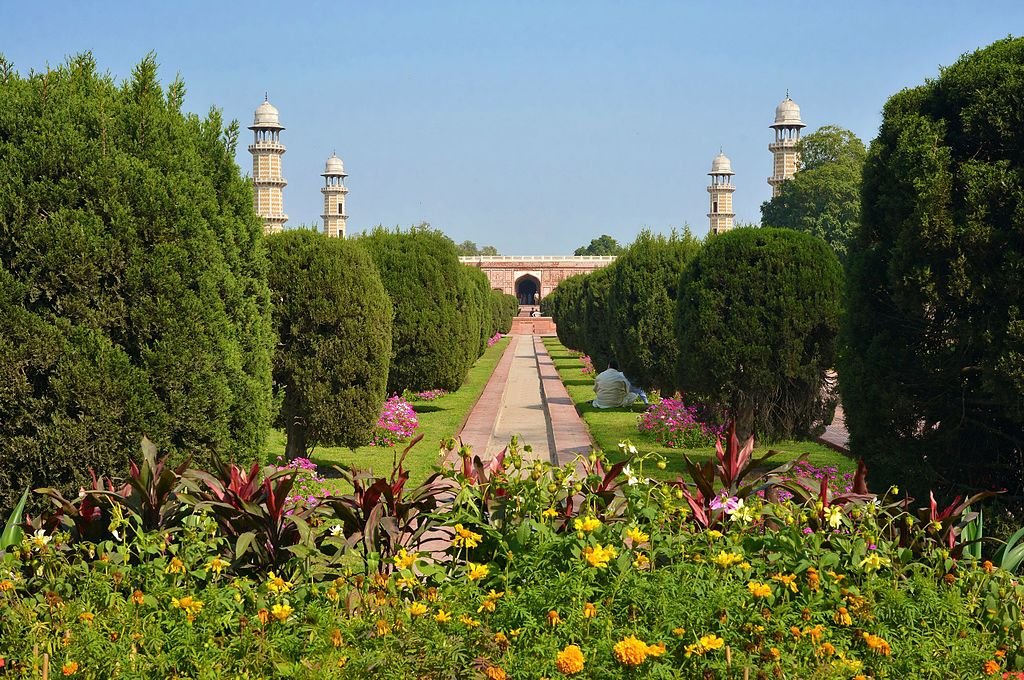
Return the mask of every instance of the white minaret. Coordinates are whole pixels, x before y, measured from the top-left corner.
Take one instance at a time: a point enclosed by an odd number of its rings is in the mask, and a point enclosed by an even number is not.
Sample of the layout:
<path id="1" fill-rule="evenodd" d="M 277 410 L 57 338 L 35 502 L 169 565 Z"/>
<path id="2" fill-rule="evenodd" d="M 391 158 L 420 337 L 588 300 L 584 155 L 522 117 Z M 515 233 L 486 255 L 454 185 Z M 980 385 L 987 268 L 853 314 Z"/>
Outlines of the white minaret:
<path id="1" fill-rule="evenodd" d="M 732 182 L 733 173 L 729 158 L 720 152 L 714 159 L 709 174 L 711 178 L 711 183 L 707 188 L 710 198 L 710 211 L 708 215 L 710 222 L 709 234 L 719 234 L 732 229 L 734 225 L 733 194 L 735 187 Z"/>
<path id="2" fill-rule="evenodd" d="M 342 160 L 333 152 L 326 162 L 324 171 L 322 175 L 325 179 L 325 184 L 321 191 L 323 195 L 324 205 L 322 216 L 324 224 L 324 232 L 327 236 L 344 238 L 346 234 L 346 221 L 348 216 L 345 209 L 346 196 L 348 191 L 343 182 L 346 176 Z"/>
<path id="3" fill-rule="evenodd" d="M 282 156 L 285 152 L 285 147 L 280 141 L 280 131 L 284 129 L 279 123 L 279 111 L 266 99 L 256 110 L 253 125 L 248 128 L 254 131 L 254 142 L 247 148 L 253 157 L 254 202 L 256 212 L 264 220 L 264 234 L 281 232 L 288 217 L 283 210 L 283 190 L 287 183 L 282 174 Z"/>
<path id="4" fill-rule="evenodd" d="M 769 149 L 773 154 L 774 164 L 772 176 L 768 178 L 768 182 L 772 188 L 772 197 L 779 196 L 781 184 L 792 177 L 798 169 L 799 161 L 798 145 L 800 138 L 800 130 L 805 126 L 801 120 L 799 106 L 790 98 L 787 90 L 786 98 L 777 106 L 775 121 L 770 127 L 775 130 L 775 141 L 769 145 Z"/>

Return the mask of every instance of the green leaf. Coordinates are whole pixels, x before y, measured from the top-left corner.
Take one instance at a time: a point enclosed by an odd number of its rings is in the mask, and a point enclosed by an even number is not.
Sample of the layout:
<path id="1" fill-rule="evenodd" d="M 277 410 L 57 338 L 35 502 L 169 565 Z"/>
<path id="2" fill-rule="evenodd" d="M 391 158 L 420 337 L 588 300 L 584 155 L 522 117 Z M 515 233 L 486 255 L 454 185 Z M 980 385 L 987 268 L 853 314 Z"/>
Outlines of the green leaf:
<path id="1" fill-rule="evenodd" d="M 26 488 L 21 498 L 6 522 L 4 530 L 0 537 L 0 551 L 4 551 L 9 547 L 20 544 L 24 537 L 24 533 L 20 526 L 25 505 L 28 497 L 29 489 Z"/>

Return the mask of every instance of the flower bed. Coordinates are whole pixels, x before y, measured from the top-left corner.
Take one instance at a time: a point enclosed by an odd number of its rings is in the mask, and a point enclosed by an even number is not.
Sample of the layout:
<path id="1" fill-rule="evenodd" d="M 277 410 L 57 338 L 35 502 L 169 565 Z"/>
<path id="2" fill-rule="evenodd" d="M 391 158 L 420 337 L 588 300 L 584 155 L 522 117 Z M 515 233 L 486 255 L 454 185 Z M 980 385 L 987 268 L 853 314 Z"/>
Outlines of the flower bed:
<path id="1" fill-rule="evenodd" d="M 351 494 L 325 497 L 315 508 L 277 503 L 290 495 L 295 470 L 244 471 L 221 465 L 214 474 L 182 471 L 180 477 L 148 458 L 136 480 L 148 494 L 127 487 L 58 500 L 59 514 L 40 518 L 7 550 L 0 568 L 0 637 L 5 666 L 17 677 L 36 675 L 46 651 L 53 672 L 82 677 L 206 676 L 552 678 L 714 677 L 917 678 L 981 677 L 1024 669 L 1021 608 L 1024 591 L 1011 574 L 965 553 L 962 531 L 971 514 L 962 506 L 917 508 L 894 493 L 868 494 L 860 474 L 845 492 L 793 474 L 794 465 L 767 471 L 731 438 L 714 469 L 699 468 L 687 482 L 653 483 L 642 472 L 652 459 L 636 454 L 627 467 L 595 455 L 563 468 L 523 460 L 517 446 L 490 462 L 464 457 L 462 465 L 407 491 L 401 458 L 388 479 L 350 473 Z M 149 512 L 160 488 L 167 490 L 156 513 Z M 784 488 L 792 494 L 788 501 L 770 501 Z"/>
<path id="2" fill-rule="evenodd" d="M 692 405 L 688 406 L 680 399 L 666 398 L 652 404 L 638 419 L 637 427 L 640 432 L 653 434 L 656 441 L 670 448 L 694 448 L 712 446 L 717 438 L 722 435 L 722 428 L 708 422 L 702 422 L 700 406 Z"/>
<path id="3" fill-rule="evenodd" d="M 415 411 L 410 403 L 402 396 L 394 395 L 385 402 L 374 432 L 371 444 L 375 446 L 392 446 L 410 439 L 418 426 L 418 419 Z"/>

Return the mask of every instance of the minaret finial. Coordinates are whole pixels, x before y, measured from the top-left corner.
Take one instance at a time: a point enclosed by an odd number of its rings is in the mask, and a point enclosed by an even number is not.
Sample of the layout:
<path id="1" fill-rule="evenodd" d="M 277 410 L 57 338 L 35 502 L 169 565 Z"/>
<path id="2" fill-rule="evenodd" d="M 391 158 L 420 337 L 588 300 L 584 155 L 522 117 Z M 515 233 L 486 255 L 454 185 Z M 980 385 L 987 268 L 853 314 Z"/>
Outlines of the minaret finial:
<path id="1" fill-rule="evenodd" d="M 265 91 L 265 102 L 267 102 L 269 101 L 268 96 L 268 91 Z M 787 92 L 787 97 L 788 95 L 788 90 Z"/>
<path id="2" fill-rule="evenodd" d="M 790 97 L 788 87 L 786 89 L 786 99 L 789 99 Z"/>

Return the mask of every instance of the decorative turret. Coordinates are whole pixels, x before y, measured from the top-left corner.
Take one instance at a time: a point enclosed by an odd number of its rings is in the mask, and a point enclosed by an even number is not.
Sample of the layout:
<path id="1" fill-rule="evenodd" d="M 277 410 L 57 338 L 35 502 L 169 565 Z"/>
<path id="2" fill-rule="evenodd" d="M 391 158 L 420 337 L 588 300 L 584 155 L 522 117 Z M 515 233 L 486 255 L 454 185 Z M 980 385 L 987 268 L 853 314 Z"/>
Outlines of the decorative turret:
<path id="1" fill-rule="evenodd" d="M 282 163 L 281 158 L 286 149 L 280 141 L 280 131 L 285 129 L 280 123 L 278 110 L 266 100 L 255 110 L 254 123 L 248 128 L 254 131 L 254 142 L 247 147 L 253 158 L 254 203 L 256 212 L 264 220 L 264 234 L 281 232 L 288 218 L 283 209 L 283 188 L 288 184 L 282 175 Z"/>
<path id="2" fill-rule="evenodd" d="M 801 119 L 799 106 L 791 99 L 787 90 L 786 97 L 777 107 L 775 121 L 770 127 L 775 130 L 775 141 L 769 145 L 769 149 L 773 154 L 773 175 L 767 179 L 772 188 L 773 196 L 779 196 L 781 184 L 792 177 L 798 169 L 799 163 L 799 157 L 798 146 L 800 138 L 800 130 L 806 126 Z"/>
<path id="3" fill-rule="evenodd" d="M 345 209 L 346 196 L 348 191 L 343 182 L 346 176 L 342 160 L 333 152 L 326 162 L 324 171 L 322 175 L 325 179 L 325 184 L 321 190 L 324 201 L 323 219 L 324 225 L 324 232 L 327 236 L 344 238 L 346 234 L 346 221 L 348 216 Z"/>
<path id="4" fill-rule="evenodd" d="M 711 183 L 707 188 L 710 198 L 710 211 L 708 215 L 710 222 L 709 234 L 720 234 L 733 228 L 735 215 L 733 211 L 733 194 L 735 187 L 732 182 L 733 172 L 729 158 L 721 152 L 713 159 L 711 170 L 708 174 L 711 178 Z"/>

